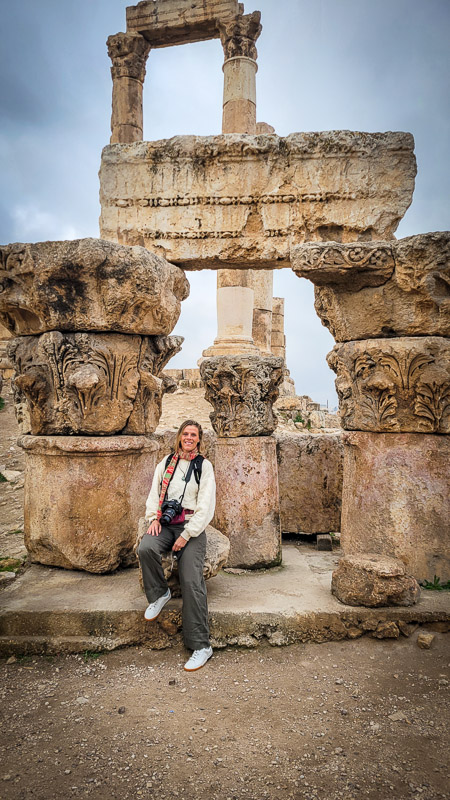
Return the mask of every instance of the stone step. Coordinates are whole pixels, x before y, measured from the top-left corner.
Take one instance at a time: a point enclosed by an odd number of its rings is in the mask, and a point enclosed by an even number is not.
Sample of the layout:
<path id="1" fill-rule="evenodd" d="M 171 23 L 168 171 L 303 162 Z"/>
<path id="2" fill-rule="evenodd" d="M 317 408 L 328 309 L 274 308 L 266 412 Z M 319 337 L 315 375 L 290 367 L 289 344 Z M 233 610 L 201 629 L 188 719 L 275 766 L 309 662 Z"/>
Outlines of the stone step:
<path id="1" fill-rule="evenodd" d="M 314 548 L 286 545 L 283 550 L 283 565 L 272 570 L 224 572 L 207 582 L 212 642 L 215 647 L 234 645 L 253 647 L 265 642 L 276 646 L 301 641 L 319 642 L 350 639 L 366 634 L 381 637 L 399 637 L 399 624 L 404 632 L 412 632 L 416 624 L 438 626 L 440 630 L 450 630 L 450 594 L 425 591 L 416 606 L 404 608 L 355 608 L 341 604 L 330 592 L 331 573 L 340 557 L 335 552 L 317 552 Z M 147 623 L 142 616 L 147 603 L 139 585 L 138 569 L 123 570 L 111 575 L 98 575 L 34 565 L 1 592 L 0 631 L 0 655 L 99 651 L 139 644 L 151 649 L 170 647 L 181 634 L 181 599 L 173 599 L 165 608 L 156 622 Z"/>

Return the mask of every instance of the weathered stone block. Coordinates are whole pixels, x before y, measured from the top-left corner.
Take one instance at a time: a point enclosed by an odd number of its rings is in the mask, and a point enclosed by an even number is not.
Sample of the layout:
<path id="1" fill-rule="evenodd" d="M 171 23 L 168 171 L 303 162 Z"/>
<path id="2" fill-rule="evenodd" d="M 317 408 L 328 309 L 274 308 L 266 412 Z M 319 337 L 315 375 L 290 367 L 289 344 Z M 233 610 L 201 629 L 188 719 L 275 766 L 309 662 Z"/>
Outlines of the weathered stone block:
<path id="1" fill-rule="evenodd" d="M 206 551 L 203 572 L 204 579 L 207 580 L 217 575 L 222 568 L 227 564 L 230 550 L 230 544 L 229 539 L 209 524 L 206 528 Z M 177 597 L 181 596 L 181 589 L 179 580 L 177 559 L 173 558 L 173 554 L 170 552 L 163 554 L 161 561 L 165 578 L 167 581 L 173 597 Z M 136 552 L 141 539 L 145 535 L 148 528 L 148 523 L 144 517 L 139 520 L 137 541 L 135 547 Z M 142 575 L 140 571 L 140 576 L 141 588 L 143 589 Z"/>
<path id="2" fill-rule="evenodd" d="M 24 515 L 25 545 L 32 562 L 96 573 L 110 572 L 121 566 L 127 566 L 135 560 L 133 552 L 138 521 L 145 508 L 145 504 L 155 467 L 156 444 L 147 437 L 131 436 L 103 437 L 25 436 L 19 441 L 26 453 Z"/>
<path id="3" fill-rule="evenodd" d="M 376 239 L 390 239 L 411 201 L 416 170 L 412 135 L 403 133 L 353 133 L 347 130 L 317 133 L 294 133 L 285 138 L 262 134 L 229 134 L 207 137 L 183 136 L 161 141 L 108 146 L 103 150 L 101 172 L 101 235 L 106 239 L 145 246 L 186 269 L 235 267 L 240 268 L 290 266 L 290 249 L 305 241 Z"/>
<path id="4" fill-rule="evenodd" d="M 343 463 L 343 451 L 342 436 L 338 434 L 317 434 L 276 432 L 275 437 L 277 448 L 278 470 L 280 493 L 281 528 L 283 532 L 298 533 L 321 533 L 340 530 Z"/>
<path id="5" fill-rule="evenodd" d="M 278 565 L 281 560 L 281 542 L 276 447 L 275 440 L 271 437 L 242 437 L 238 438 L 220 438 L 216 439 L 215 471 L 217 490 L 217 497 L 214 524 L 230 539 L 229 567 L 256 568 Z"/>
<path id="6" fill-rule="evenodd" d="M 18 337 L 10 343 L 8 352 L 15 369 L 14 385 L 16 392 L 18 420 L 23 421 L 23 398 L 26 398 L 32 434 L 113 434 L 121 432 L 139 434 L 151 434 L 158 425 L 163 394 L 176 388 L 175 380 L 160 374 L 166 362 L 181 348 L 182 337 L 151 337 L 129 336 L 120 334 L 66 333 L 54 331 L 37 336 Z"/>
<path id="7" fill-rule="evenodd" d="M 409 237 L 393 242 L 359 242 L 355 245 L 336 243 L 301 245 L 292 249 L 292 265 L 297 275 L 309 278 L 316 286 L 315 305 L 318 315 L 337 341 L 346 341 L 382 337 L 423 335 L 450 336 L 450 232 L 438 232 Z"/>
<path id="8" fill-rule="evenodd" d="M 239 0 L 210 0 L 206 2 L 196 3 L 189 0 L 145 0 L 137 5 L 126 7 L 127 31 L 135 31 L 143 35 L 153 48 L 196 42 L 219 37 L 218 22 L 231 19 L 239 14 Z"/>
<path id="9" fill-rule="evenodd" d="M 399 559 L 405 564 L 407 571 L 420 581 L 432 580 L 436 574 L 444 582 L 450 578 L 450 477 L 448 467 L 450 460 L 450 437 L 409 433 L 377 433 L 351 432 L 343 434 L 344 448 L 344 476 L 342 504 L 341 544 L 346 556 L 370 552 Z"/>
<path id="10" fill-rule="evenodd" d="M 372 607 L 389 606 L 410 606 L 417 602 L 420 596 L 420 588 L 415 578 L 407 574 L 404 564 L 397 559 L 370 553 L 361 555 L 345 556 L 340 559 L 339 564 L 332 576 L 332 593 L 342 602 L 348 605 Z M 374 631 L 375 638 L 398 638 L 399 633 L 398 628 L 394 632 L 384 629 Z"/>
<path id="11" fill-rule="evenodd" d="M 394 339 L 374 339 L 337 344 L 327 359 L 330 366 L 337 374 L 336 387 L 339 398 L 342 427 L 349 430 L 438 433 L 450 433 L 450 340 L 442 337 L 407 337 Z"/>
<path id="12" fill-rule="evenodd" d="M 181 302 L 189 295 L 189 285 L 182 270 L 143 248 L 131 248 L 96 239 L 82 239 L 72 241 L 44 242 L 33 244 L 12 244 L 0 247 L 0 322 L 16 335 L 36 334 L 52 330 L 75 331 L 110 331 L 151 335 L 168 334 L 173 330 L 180 314 Z"/>
<path id="13" fill-rule="evenodd" d="M 260 436 L 272 433 L 278 423 L 273 411 L 272 406 L 278 396 L 279 388 L 284 376 L 284 363 L 282 359 L 271 356 L 260 356 L 244 355 L 242 356 L 220 356 L 204 359 L 200 366 L 200 374 L 206 388 L 205 395 L 206 400 L 211 403 L 214 409 L 210 416 L 214 431 L 221 437 Z"/>

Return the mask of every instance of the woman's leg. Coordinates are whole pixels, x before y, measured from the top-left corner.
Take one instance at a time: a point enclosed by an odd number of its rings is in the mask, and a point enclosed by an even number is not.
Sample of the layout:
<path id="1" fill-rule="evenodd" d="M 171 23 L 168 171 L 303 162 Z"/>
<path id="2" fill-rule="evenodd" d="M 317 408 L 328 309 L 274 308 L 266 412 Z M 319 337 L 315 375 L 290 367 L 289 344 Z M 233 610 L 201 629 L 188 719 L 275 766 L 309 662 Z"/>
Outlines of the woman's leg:
<path id="1" fill-rule="evenodd" d="M 186 647 L 193 650 L 203 649 L 209 647 L 209 630 L 206 585 L 203 576 L 203 572 L 206 549 L 206 533 L 202 532 L 198 537 L 191 538 L 186 545 L 178 554 L 178 569 L 183 601 L 182 617 L 183 625 L 183 636 Z"/>
<path id="2" fill-rule="evenodd" d="M 155 536 L 145 534 L 140 542 L 138 550 L 139 561 L 141 566 L 143 579 L 144 589 L 148 602 L 153 603 L 167 592 L 168 587 L 161 564 L 161 554 L 165 552 L 170 551 L 176 538 L 169 528 L 163 526 L 159 535 Z"/>

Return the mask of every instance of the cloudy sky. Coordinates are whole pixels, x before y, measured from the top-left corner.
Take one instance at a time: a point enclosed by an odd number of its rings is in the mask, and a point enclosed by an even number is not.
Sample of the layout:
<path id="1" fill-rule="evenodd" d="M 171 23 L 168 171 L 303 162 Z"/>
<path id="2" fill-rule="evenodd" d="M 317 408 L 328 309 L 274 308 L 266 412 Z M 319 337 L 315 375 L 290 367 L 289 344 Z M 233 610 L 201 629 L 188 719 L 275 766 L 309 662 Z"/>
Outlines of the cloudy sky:
<path id="1" fill-rule="evenodd" d="M 397 230 L 397 237 L 449 228 L 450 164 L 450 57 L 449 53 L 450 7 L 449 0 L 254 0 L 245 0 L 245 12 L 261 9 L 263 30 L 258 42 L 259 68 L 257 78 L 258 120 L 271 123 L 281 136 L 297 131 L 344 129 L 371 131 L 403 130 L 414 133 L 419 171 L 413 203 Z M 102 147 L 109 142 L 111 81 L 105 43 L 107 36 L 125 29 L 125 0 L 1 0 L 0 18 L 3 34 L 0 55 L 0 243 L 98 236 L 98 171 Z M 222 70 L 223 56 L 219 40 L 154 51 L 149 56 L 144 94 L 144 139 L 153 140 L 184 134 L 212 135 L 221 131 Z M 312 285 L 295 277 L 288 269 L 275 272 L 275 294 L 286 298 L 287 359 L 299 394 L 308 394 L 321 403 L 335 404 L 334 377 L 324 360 L 334 341 L 314 313 Z M 183 350 L 169 365 L 193 367 L 203 348 L 212 343 L 216 332 L 214 272 L 190 273 L 191 297 L 185 303 L 176 331 L 187 338 Z"/>

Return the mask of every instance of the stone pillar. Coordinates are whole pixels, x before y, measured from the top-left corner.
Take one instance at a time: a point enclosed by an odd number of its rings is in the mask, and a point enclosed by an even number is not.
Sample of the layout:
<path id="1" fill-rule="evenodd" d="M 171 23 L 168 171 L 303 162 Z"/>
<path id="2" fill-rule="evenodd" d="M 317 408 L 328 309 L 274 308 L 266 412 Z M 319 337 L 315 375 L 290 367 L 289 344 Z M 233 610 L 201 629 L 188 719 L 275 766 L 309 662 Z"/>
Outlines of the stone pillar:
<path id="1" fill-rule="evenodd" d="M 272 328 L 273 284 L 273 270 L 252 271 L 254 295 L 253 324 L 253 339 L 255 344 L 263 355 L 273 355 L 271 346 Z"/>
<path id="2" fill-rule="evenodd" d="M 222 133 L 256 133 L 256 93 L 257 51 L 255 43 L 262 29 L 260 22 L 260 11 L 251 14 L 239 16 L 227 23 L 219 23 L 220 36 L 224 52 L 224 83 Z M 250 270 L 229 269 L 217 271 L 217 305 L 218 333 L 213 345 L 203 352 L 203 356 L 208 357 L 230 354 L 257 353 L 258 349 L 254 344 L 252 335 L 254 294 L 252 276 Z"/>
<path id="3" fill-rule="evenodd" d="M 113 82 L 111 128 L 111 143 L 129 143 L 143 140 L 143 86 L 146 70 L 146 62 L 150 49 L 150 45 L 141 35 L 134 33 L 119 33 L 109 37 L 107 41 L 108 53 L 112 62 L 111 73 Z"/>
<path id="4" fill-rule="evenodd" d="M 91 239 L 0 246 L 0 263 L 8 265 L 9 280 L 0 297 L 0 317 L 17 336 L 9 341 L 8 354 L 14 368 L 13 388 L 18 419 L 24 434 L 21 443 L 25 451 L 25 541 L 31 561 L 101 574 L 136 561 L 133 550 L 139 517 L 143 514 L 159 446 L 149 438 L 158 424 L 163 392 L 175 390 L 176 382 L 161 372 L 172 355 L 180 349 L 182 338 L 164 335 L 177 323 L 181 302 L 188 294 L 188 283 L 182 270 L 140 247 L 128 247 L 104 241 Z"/>
<path id="5" fill-rule="evenodd" d="M 281 562 L 281 540 L 277 460 L 275 442 L 270 436 L 277 423 L 271 406 L 278 396 L 278 387 L 283 378 L 283 361 L 277 357 L 245 355 L 241 356 L 223 356 L 204 359 L 200 367 L 201 376 L 206 388 L 206 399 L 213 405 L 214 411 L 210 414 L 213 427 L 217 434 L 215 462 L 217 486 L 216 525 L 230 540 L 229 564 L 234 567 L 255 568 L 272 566 Z"/>
<path id="6" fill-rule="evenodd" d="M 284 331 L 284 298 L 277 298 L 273 297 L 272 316 L 271 341 L 271 350 L 272 354 L 278 357 L 282 357 L 285 365 L 285 370 L 283 383 L 280 389 L 280 395 L 292 397 L 296 394 L 295 386 L 294 382 L 286 365 L 286 339 Z"/>
<path id="7" fill-rule="evenodd" d="M 336 385 L 344 434 L 344 466 L 341 541 L 346 557 L 366 555 L 397 558 L 417 580 L 433 580 L 435 574 L 445 581 L 450 578 L 449 546 L 450 542 L 450 478 L 448 468 L 450 448 L 450 319 L 448 312 L 450 293 L 446 282 L 450 261 L 450 233 L 444 232 L 416 236 L 393 242 L 359 242 L 352 244 L 318 243 L 299 246 L 292 253 L 294 271 L 316 283 L 316 308 L 322 320 L 338 341 L 327 361 L 337 374 Z M 340 580 L 336 577 L 335 586 L 338 597 Z"/>

